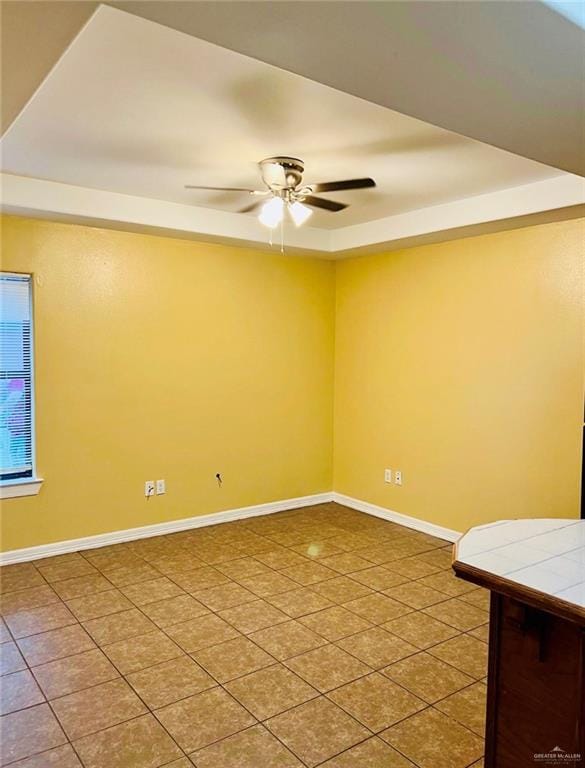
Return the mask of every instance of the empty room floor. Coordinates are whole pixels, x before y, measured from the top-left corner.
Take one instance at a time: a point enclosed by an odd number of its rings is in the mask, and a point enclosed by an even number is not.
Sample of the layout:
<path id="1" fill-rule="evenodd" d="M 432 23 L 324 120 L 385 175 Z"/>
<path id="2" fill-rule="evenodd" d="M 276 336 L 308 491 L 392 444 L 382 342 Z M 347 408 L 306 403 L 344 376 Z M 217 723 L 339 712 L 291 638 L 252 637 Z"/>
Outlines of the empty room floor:
<path id="1" fill-rule="evenodd" d="M 450 543 L 331 503 L 4 567 L 0 571 L 2 594 L 1 765 L 30 768 L 293 768 L 302 766 L 336 768 L 478 768 L 482 766 L 487 657 L 488 593 L 456 578 L 452 572 Z"/>

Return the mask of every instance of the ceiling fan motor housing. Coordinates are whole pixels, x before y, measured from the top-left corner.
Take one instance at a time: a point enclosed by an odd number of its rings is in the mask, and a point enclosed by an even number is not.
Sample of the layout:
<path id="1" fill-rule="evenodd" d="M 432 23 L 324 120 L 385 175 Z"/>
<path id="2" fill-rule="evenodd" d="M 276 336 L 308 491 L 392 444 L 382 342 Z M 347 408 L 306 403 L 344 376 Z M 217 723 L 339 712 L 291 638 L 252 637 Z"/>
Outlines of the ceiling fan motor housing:
<path id="1" fill-rule="evenodd" d="M 303 161 L 297 158 L 280 156 L 264 159 L 259 164 L 262 177 L 267 186 L 274 191 L 292 191 L 301 183 L 304 170 L 304 165 Z"/>

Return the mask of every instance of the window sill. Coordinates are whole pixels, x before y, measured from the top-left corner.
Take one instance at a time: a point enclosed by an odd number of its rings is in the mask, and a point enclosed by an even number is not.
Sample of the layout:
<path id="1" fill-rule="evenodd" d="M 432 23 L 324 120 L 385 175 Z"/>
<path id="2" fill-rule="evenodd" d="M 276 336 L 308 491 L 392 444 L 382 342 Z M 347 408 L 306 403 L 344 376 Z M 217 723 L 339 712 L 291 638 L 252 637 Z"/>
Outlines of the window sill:
<path id="1" fill-rule="evenodd" d="M 27 479 L 10 481 L 5 483 L 0 483 L 0 499 L 4 499 L 20 497 L 37 495 L 40 491 L 43 480 L 42 478 L 29 478 Z"/>

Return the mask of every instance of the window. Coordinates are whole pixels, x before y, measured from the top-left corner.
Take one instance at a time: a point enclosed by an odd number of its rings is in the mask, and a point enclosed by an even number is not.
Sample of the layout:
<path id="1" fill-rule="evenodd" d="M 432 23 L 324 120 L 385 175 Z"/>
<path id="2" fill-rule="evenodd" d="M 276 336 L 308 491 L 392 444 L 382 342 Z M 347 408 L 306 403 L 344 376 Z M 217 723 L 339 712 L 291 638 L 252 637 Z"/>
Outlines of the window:
<path id="1" fill-rule="evenodd" d="M 38 483 L 34 477 L 33 432 L 32 321 L 31 276 L 1 272 L 0 277 L 0 486 L 17 486 Z M 16 492 L 2 493 L 2 496 L 24 495 Z M 26 495 L 38 492 L 38 488 L 25 491 Z"/>

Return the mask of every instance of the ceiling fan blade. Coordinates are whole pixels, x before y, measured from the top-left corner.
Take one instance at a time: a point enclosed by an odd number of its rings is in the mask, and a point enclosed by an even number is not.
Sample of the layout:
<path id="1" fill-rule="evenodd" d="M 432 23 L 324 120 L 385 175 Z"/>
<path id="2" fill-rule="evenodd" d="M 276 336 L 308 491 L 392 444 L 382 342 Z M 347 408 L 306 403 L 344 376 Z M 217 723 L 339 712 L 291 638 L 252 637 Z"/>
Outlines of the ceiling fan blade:
<path id="1" fill-rule="evenodd" d="M 241 209 L 238 210 L 238 213 L 247 213 L 253 211 L 257 209 L 264 204 L 264 200 L 255 200 L 255 201 Z"/>
<path id="2" fill-rule="evenodd" d="M 217 191 L 244 192 L 254 194 L 257 192 L 255 190 L 247 188 L 223 187 L 210 186 L 190 185 L 185 185 L 185 189 L 187 189 Z"/>
<path id="3" fill-rule="evenodd" d="M 333 212 L 338 212 L 348 207 L 348 204 L 341 203 L 310 195 L 307 195 L 302 200 L 303 203 L 314 207 L 319 208 Z"/>
<path id="4" fill-rule="evenodd" d="M 355 179 L 321 183 L 310 185 L 314 192 L 320 192 L 337 191 L 359 189 L 371 187 L 375 187 L 376 185 L 375 181 L 370 178 L 363 178 L 359 179 Z"/>

